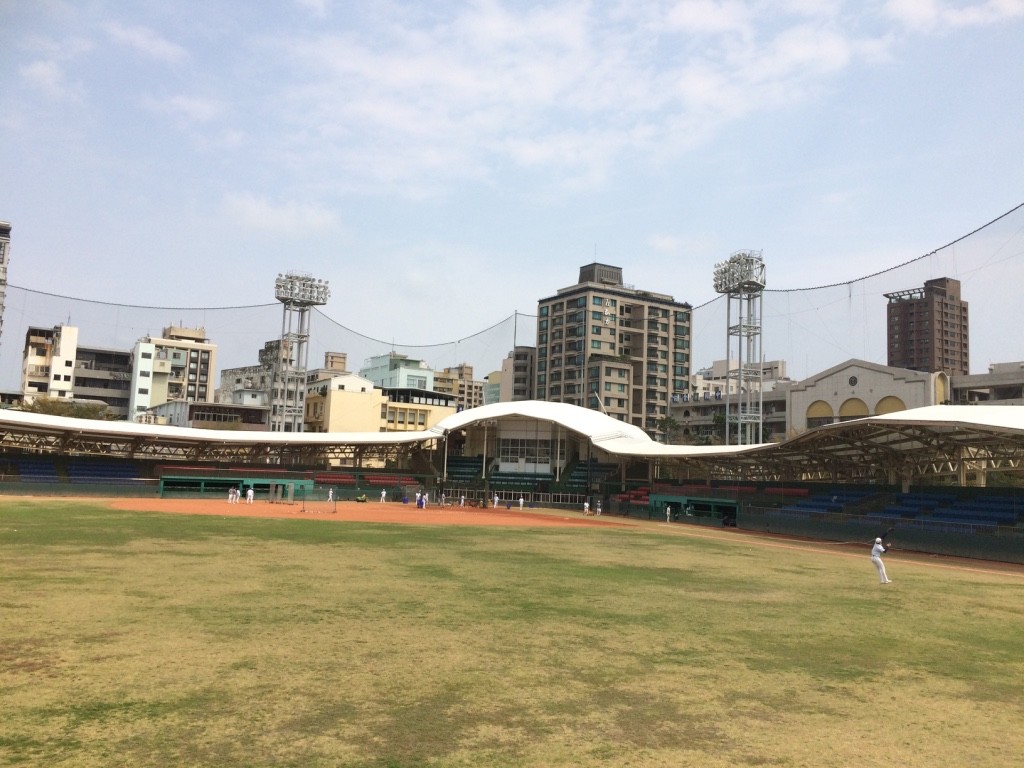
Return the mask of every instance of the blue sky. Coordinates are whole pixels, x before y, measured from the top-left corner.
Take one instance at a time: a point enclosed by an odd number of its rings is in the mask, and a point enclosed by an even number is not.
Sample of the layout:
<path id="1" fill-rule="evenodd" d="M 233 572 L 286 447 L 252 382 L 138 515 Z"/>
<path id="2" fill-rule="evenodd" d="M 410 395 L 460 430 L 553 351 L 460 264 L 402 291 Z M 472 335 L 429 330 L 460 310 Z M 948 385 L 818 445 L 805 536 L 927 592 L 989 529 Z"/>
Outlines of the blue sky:
<path id="1" fill-rule="evenodd" d="M 793 288 L 852 279 L 933 250 L 1024 201 L 1024 0 L 705 0 L 408 2 L 317 0 L 257 3 L 0 0 L 0 218 L 14 224 L 11 284 L 89 299 L 166 307 L 270 303 L 275 274 L 290 268 L 330 280 L 334 295 L 325 312 L 350 328 L 399 343 L 428 344 L 468 336 L 576 281 L 579 266 L 596 260 L 624 267 L 626 282 L 699 305 L 713 298 L 712 267 L 737 249 L 761 249 L 772 288 Z M 3 343 L 19 345 L 24 330 L 7 321 Z M 824 354 L 807 373 L 840 362 Z M 1020 274 L 1020 258 L 1002 267 Z"/>

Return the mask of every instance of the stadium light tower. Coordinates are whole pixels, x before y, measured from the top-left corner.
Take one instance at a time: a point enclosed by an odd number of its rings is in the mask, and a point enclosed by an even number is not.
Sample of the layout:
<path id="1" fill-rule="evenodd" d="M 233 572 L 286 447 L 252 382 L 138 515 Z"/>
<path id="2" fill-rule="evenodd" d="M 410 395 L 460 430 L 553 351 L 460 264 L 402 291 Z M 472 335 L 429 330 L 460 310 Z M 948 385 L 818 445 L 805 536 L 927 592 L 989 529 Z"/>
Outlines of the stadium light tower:
<path id="1" fill-rule="evenodd" d="M 330 294 L 329 283 L 299 272 L 288 272 L 277 276 L 275 283 L 275 297 L 283 304 L 283 316 L 279 350 L 275 361 L 271 403 L 271 431 L 302 432 L 305 385 L 305 376 L 308 364 L 309 307 L 326 304 Z"/>
<path id="2" fill-rule="evenodd" d="M 761 443 L 763 358 L 761 348 L 762 297 L 765 285 L 765 267 L 760 251 L 736 251 L 727 260 L 714 265 L 714 291 L 727 295 L 727 326 L 725 418 L 725 444 L 729 445 L 734 426 L 737 445 Z M 737 341 L 737 351 L 733 351 L 733 340 Z M 734 370 L 732 363 L 734 358 L 738 362 Z"/>

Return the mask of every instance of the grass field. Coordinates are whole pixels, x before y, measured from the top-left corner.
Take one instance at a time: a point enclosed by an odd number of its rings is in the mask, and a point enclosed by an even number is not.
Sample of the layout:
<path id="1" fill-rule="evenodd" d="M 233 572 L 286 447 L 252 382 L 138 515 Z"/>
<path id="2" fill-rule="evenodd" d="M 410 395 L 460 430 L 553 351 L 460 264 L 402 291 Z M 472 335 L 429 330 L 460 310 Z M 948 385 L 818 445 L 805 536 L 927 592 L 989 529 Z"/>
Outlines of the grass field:
<path id="1" fill-rule="evenodd" d="M 867 554 L 662 525 L 620 529 L 494 528 L 394 525 L 323 520 L 251 519 L 114 511 L 93 503 L 0 499 L 0 765 L 53 766 L 617 766 L 973 766 L 1016 766 L 1024 752 L 1024 579 L 1019 572 L 948 567 L 923 560 L 888 558 L 893 585 L 879 586 Z"/>

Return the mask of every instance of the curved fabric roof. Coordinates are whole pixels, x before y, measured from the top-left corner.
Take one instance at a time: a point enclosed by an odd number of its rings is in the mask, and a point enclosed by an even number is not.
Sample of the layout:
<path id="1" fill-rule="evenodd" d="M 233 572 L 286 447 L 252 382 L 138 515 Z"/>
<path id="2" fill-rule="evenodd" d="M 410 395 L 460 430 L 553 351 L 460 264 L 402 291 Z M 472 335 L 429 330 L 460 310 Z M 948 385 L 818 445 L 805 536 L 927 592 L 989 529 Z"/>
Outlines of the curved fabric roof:
<path id="1" fill-rule="evenodd" d="M 569 404 L 534 400 L 498 403 L 465 410 L 443 419 L 430 430 L 440 435 L 446 430 L 458 429 L 487 420 L 495 420 L 514 416 L 560 424 L 567 429 L 588 437 L 596 443 L 618 439 L 635 440 L 647 443 L 654 443 L 642 429 L 610 417 L 600 412 Z"/>

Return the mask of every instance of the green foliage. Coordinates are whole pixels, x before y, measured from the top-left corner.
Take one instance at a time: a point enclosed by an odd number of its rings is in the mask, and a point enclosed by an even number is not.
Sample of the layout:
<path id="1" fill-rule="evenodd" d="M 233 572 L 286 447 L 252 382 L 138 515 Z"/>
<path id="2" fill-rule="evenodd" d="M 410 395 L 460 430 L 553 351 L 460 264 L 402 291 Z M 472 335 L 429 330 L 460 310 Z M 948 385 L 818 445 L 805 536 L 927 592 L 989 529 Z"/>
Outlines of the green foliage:
<path id="1" fill-rule="evenodd" d="M 96 419 L 100 420 L 110 418 L 107 413 L 107 406 L 101 403 L 81 403 L 60 398 L 46 397 L 35 397 L 31 403 L 22 405 L 21 410 L 34 413 L 85 419 Z"/>
<path id="2" fill-rule="evenodd" d="M 664 442 L 668 444 L 674 444 L 683 425 L 673 416 L 669 415 L 657 420 L 656 424 L 659 431 L 663 433 L 665 438 Z"/>

